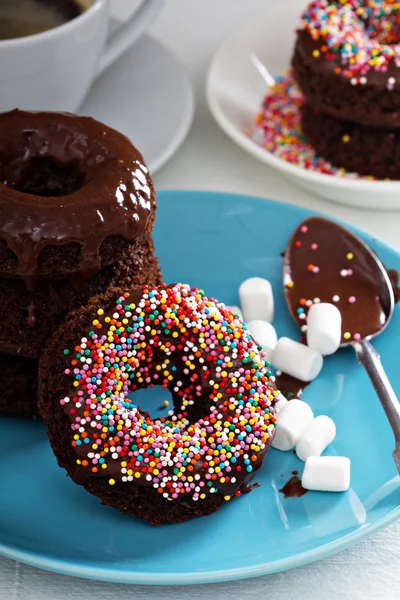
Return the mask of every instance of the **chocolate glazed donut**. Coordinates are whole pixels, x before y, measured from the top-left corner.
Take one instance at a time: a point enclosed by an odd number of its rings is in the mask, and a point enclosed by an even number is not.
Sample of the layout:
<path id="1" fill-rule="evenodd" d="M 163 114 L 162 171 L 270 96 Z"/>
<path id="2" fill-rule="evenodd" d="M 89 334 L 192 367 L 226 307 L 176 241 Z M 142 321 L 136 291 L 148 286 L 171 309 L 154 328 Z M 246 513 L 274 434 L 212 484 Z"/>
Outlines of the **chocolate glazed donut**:
<path id="1" fill-rule="evenodd" d="M 34 113 L 16 110 L 0 115 L 0 317 L 2 325 L 0 333 L 0 353 L 19 355 L 37 361 L 47 341 L 69 312 L 87 303 L 89 298 L 114 286 L 138 285 L 161 282 L 161 276 L 151 237 L 156 209 L 155 193 L 152 181 L 142 156 L 126 137 L 91 118 L 50 112 Z M 18 407 L 0 399 L 0 412 L 22 413 Z"/>
<path id="2" fill-rule="evenodd" d="M 19 275 L 31 287 L 39 275 L 78 273 L 88 277 L 97 271 L 101 264 L 101 245 L 109 236 L 119 236 L 130 243 L 151 229 L 155 214 L 155 194 L 152 182 L 142 156 L 132 145 L 129 140 L 114 130 L 88 117 L 77 117 L 69 114 L 31 113 L 16 110 L 0 116 L 0 237 L 7 245 L 0 250 L 0 262 L 3 273 Z M 66 246 L 78 245 L 79 249 L 65 260 L 62 252 L 56 253 L 57 247 Z M 45 247 L 54 250 L 41 256 Z"/>
<path id="3" fill-rule="evenodd" d="M 400 129 L 400 77 L 399 8 L 390 2 L 376 3 L 367 1 L 349 0 L 343 3 L 332 0 L 314 0 L 308 6 L 302 17 L 292 60 L 294 76 L 308 103 L 314 107 L 334 117 L 376 127 Z"/>

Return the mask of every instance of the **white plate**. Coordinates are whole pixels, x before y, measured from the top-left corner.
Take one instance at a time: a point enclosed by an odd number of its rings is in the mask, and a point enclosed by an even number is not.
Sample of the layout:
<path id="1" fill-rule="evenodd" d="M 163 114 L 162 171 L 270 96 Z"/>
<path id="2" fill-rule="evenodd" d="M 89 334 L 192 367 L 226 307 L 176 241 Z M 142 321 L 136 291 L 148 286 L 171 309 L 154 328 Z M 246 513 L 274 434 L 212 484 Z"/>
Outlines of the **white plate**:
<path id="1" fill-rule="evenodd" d="M 164 165 L 178 149 L 189 131 L 194 112 L 194 99 L 191 85 L 182 66 L 172 54 L 157 41 L 145 35 L 100 77 L 95 83 L 80 110 L 80 114 L 91 116 L 120 131 L 127 136 L 142 153 L 152 174 Z"/>
<path id="2" fill-rule="evenodd" d="M 209 68 L 206 93 L 210 109 L 215 119 L 222 129 L 240 146 L 258 159 L 276 169 L 298 186 L 332 201 L 359 208 L 375 209 L 400 210 L 400 182 L 373 181 L 362 179 L 352 179 L 318 173 L 296 166 L 278 158 L 250 139 L 243 131 L 253 125 L 255 114 L 259 109 L 261 102 L 267 91 L 266 83 L 254 65 L 254 61 L 258 59 L 274 75 L 283 75 L 290 63 L 295 36 L 294 32 L 298 23 L 299 16 L 306 4 L 305 0 L 280 0 L 270 4 L 265 11 L 254 18 L 239 31 L 230 37 L 217 52 Z"/>

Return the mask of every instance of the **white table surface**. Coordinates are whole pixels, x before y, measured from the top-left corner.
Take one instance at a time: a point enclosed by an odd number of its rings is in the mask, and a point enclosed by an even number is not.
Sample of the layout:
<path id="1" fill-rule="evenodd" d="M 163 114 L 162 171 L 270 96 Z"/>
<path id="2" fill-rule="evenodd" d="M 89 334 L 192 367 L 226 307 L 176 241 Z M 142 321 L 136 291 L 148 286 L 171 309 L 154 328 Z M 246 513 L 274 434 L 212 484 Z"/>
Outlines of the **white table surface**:
<path id="1" fill-rule="evenodd" d="M 204 189 L 253 194 L 308 207 L 348 221 L 367 230 L 400 249 L 399 229 L 400 213 L 365 212 L 328 203 L 297 189 L 237 147 L 220 131 L 207 110 L 204 92 L 204 84 L 207 67 L 214 53 L 225 37 L 269 2 L 285 0 L 166 0 L 166 8 L 151 28 L 151 33 L 172 50 L 184 63 L 195 87 L 197 109 L 192 129 L 186 141 L 175 157 L 154 177 L 157 188 L 184 189 Z M 335 556 L 302 568 L 261 578 L 222 584 L 173 587 L 133 586 L 95 582 L 49 573 L 5 559 L 0 559 L 0 600 L 160 600 L 201 599 L 228 600 L 232 599 L 255 600 L 383 600 L 394 600 L 400 598 L 400 522 L 354 547 Z M 115 13 L 123 15 L 128 9 L 128 5 L 137 4 L 137 0 L 118 0 Z"/>

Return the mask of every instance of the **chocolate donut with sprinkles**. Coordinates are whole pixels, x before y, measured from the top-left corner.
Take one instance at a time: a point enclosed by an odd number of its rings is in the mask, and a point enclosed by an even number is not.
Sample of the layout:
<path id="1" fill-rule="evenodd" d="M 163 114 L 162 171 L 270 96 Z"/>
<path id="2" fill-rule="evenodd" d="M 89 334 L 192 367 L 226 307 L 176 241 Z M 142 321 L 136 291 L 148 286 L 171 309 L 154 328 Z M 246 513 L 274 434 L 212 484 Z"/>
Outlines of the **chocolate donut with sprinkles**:
<path id="1" fill-rule="evenodd" d="M 313 0 L 308 6 L 301 18 L 292 63 L 295 78 L 308 103 L 318 109 L 335 117 L 364 125 L 386 128 L 400 129 L 400 3 L 394 0 Z"/>
<path id="2" fill-rule="evenodd" d="M 226 501 L 240 495 L 262 463 L 273 437 L 275 428 L 275 409 L 278 393 L 263 353 L 248 333 L 246 325 L 228 307 L 207 296 L 199 289 L 182 284 L 164 285 L 123 292 L 115 291 L 93 299 L 87 306 L 72 314 L 54 337 L 41 361 L 39 404 L 53 450 L 60 466 L 66 469 L 73 481 L 101 499 L 103 503 L 142 518 L 155 525 L 182 521 L 214 512 Z M 141 407 L 135 405 L 135 390 L 159 385 L 170 390 L 175 407 L 167 417 L 153 418 Z"/>

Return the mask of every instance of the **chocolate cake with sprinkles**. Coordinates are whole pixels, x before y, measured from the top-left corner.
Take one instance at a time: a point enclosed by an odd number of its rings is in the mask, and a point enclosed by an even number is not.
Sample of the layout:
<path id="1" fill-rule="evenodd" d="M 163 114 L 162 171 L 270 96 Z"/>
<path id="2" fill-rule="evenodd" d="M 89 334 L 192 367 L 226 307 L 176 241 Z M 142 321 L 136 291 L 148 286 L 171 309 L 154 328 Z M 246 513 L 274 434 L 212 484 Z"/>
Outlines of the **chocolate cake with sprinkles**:
<path id="1" fill-rule="evenodd" d="M 307 103 L 303 113 L 303 130 L 306 137 L 320 155 L 328 160 L 336 167 L 380 178 L 400 179 L 399 169 L 392 162 L 397 162 L 400 122 L 400 3 L 389 0 L 313 0 L 308 5 L 300 21 L 292 62 L 294 77 Z M 395 153 L 395 158 L 387 159 L 391 152 Z M 312 108 L 318 117 L 313 118 Z"/>
<path id="2" fill-rule="evenodd" d="M 88 305 L 71 315 L 54 336 L 41 359 L 39 386 L 39 408 L 48 430 L 49 439 L 57 460 L 74 482 L 100 498 L 103 503 L 129 515 L 135 515 L 155 525 L 184 521 L 216 511 L 222 504 L 239 496 L 262 464 L 275 432 L 275 406 L 279 397 L 263 352 L 250 335 L 245 324 L 226 306 L 207 296 L 200 290 L 183 284 L 161 285 L 120 292 L 112 291 L 91 300 Z M 135 390 L 156 385 L 169 389 L 175 406 L 167 417 L 153 418 L 135 402 Z"/>
<path id="3" fill-rule="evenodd" d="M 26 416 L 35 414 L 38 360 L 48 340 L 69 312 L 87 303 L 90 297 L 114 287 L 159 283 L 161 276 L 151 237 L 156 208 L 154 187 L 142 156 L 123 135 L 91 118 L 57 113 L 33 113 L 15 110 L 0 116 L 0 317 L 3 325 L 0 334 L 0 364 L 4 363 L 2 386 L 0 392 L 0 412 Z"/>

